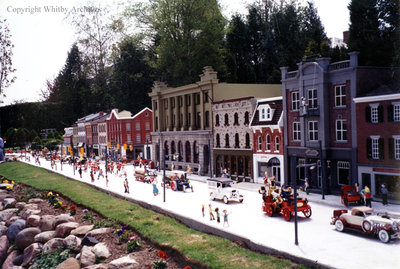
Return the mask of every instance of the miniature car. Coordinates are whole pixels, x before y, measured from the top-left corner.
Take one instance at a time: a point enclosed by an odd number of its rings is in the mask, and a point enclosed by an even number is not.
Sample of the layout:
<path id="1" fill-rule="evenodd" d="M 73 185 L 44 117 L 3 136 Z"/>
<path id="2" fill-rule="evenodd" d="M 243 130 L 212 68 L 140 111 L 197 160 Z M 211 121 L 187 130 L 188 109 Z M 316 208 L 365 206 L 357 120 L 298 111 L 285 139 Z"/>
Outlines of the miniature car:
<path id="1" fill-rule="evenodd" d="M 231 179 L 225 178 L 208 178 L 207 181 L 210 199 L 213 200 L 217 199 L 221 199 L 223 200 L 225 204 L 227 204 L 232 200 L 237 201 L 241 203 L 243 202 L 243 196 L 239 194 L 239 191 L 235 189 L 230 186 L 234 183 Z"/>
<path id="2" fill-rule="evenodd" d="M 378 237 L 382 242 L 387 243 L 392 239 L 400 238 L 400 220 L 391 218 L 387 213 L 380 213 L 374 214 L 372 208 L 363 206 L 352 208 L 351 213 L 346 210 L 333 210 L 333 216 L 331 221 L 331 225 L 335 225 L 335 229 L 340 232 L 346 229 L 352 229 L 356 230 L 361 231 L 366 234 L 371 234 L 378 235 Z"/>
<path id="3" fill-rule="evenodd" d="M 190 180 L 186 178 L 185 172 L 177 171 L 175 171 L 174 176 L 168 177 L 165 178 L 165 184 L 167 188 L 169 188 L 174 191 L 184 191 L 184 193 L 186 189 L 190 189 L 193 193 L 193 185 L 190 184 Z M 163 183 L 161 183 L 162 188 L 163 187 Z"/>
<path id="4" fill-rule="evenodd" d="M 273 195 L 278 193 L 278 187 L 269 187 L 274 189 L 264 198 L 262 209 L 268 216 L 272 217 L 275 213 L 283 215 L 285 221 L 290 221 L 292 214 L 293 216 L 295 211 L 294 206 L 294 198 L 291 194 L 288 199 L 283 198 L 279 195 Z M 306 218 L 310 218 L 312 214 L 311 206 L 308 204 L 308 200 L 297 197 L 297 211 L 303 213 Z"/>
<path id="5" fill-rule="evenodd" d="M 347 206 L 351 203 L 355 203 L 359 205 L 361 205 L 363 204 L 363 200 L 360 194 L 361 193 L 356 192 L 356 190 L 355 186 L 348 185 L 344 185 L 342 186 L 341 187 L 341 200 L 343 205 Z"/>
<path id="6" fill-rule="evenodd" d="M 134 174 L 135 180 L 138 181 L 146 183 L 152 183 L 152 178 L 156 177 L 157 176 L 154 172 L 150 171 L 146 171 L 145 169 L 136 168 L 138 169 L 135 169 Z"/>

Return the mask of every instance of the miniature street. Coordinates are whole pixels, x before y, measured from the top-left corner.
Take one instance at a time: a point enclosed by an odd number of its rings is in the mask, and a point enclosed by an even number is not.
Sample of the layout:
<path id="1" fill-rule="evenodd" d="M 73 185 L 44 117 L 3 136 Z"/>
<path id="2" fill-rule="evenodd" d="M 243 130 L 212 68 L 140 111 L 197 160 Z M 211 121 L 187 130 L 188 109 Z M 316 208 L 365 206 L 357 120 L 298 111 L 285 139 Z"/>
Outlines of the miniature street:
<path id="1" fill-rule="evenodd" d="M 200 177 L 196 175 L 188 176 L 194 189 L 193 194 L 190 189 L 185 192 L 166 189 L 166 203 L 163 202 L 163 189 L 158 179 L 158 186 L 160 192 L 159 196 L 154 196 L 152 185 L 136 181 L 133 176 L 134 168 L 131 164 L 125 167 L 128 177 L 130 194 L 124 194 L 124 178 L 108 173 L 109 183 L 107 188 L 104 176 L 98 179 L 98 174 L 95 174 L 95 182 L 91 183 L 89 172 L 83 172 L 80 180 L 78 170 L 74 175 L 72 166 L 68 164 L 63 164 L 61 172 L 60 163 L 57 163 L 57 171 L 51 169 L 49 160 L 41 159 L 41 167 L 119 194 L 154 205 L 212 227 L 250 239 L 254 243 L 310 260 L 320 265 L 336 268 L 397 268 L 400 263 L 400 257 L 398 253 L 400 249 L 400 240 L 392 240 L 387 244 L 381 243 L 377 236 L 368 236 L 354 232 L 338 232 L 330 222 L 334 209 L 346 209 L 341 203 L 339 196 L 327 195 L 325 200 L 321 201 L 321 195 L 313 194 L 306 195 L 303 191 L 299 193 L 299 197 L 308 198 L 312 209 L 312 216 L 307 220 L 300 211 L 298 221 L 298 247 L 294 243 L 294 217 L 288 222 L 281 216 L 268 217 L 261 209 L 262 201 L 261 196 L 257 191 L 259 185 L 240 182 L 237 186 L 244 199 L 243 203 L 233 202 L 226 204 L 219 200 L 212 201 L 208 198 L 209 194 L 205 181 L 206 177 Z M 372 206 L 375 210 L 390 212 L 396 214 L 400 214 L 400 206 L 391 204 L 387 207 L 383 207 L 380 202 L 373 202 Z M 221 222 L 211 221 L 208 213 L 209 203 L 214 210 L 217 206 L 221 213 Z M 225 208 L 229 212 L 229 227 L 223 227 L 224 222 L 222 212 Z M 205 217 L 202 216 L 202 203 L 205 207 Z M 30 164 L 34 166 L 34 159 L 31 158 Z M 19 158 L 24 162 L 24 157 Z M 167 174 L 172 174 L 169 170 Z"/>

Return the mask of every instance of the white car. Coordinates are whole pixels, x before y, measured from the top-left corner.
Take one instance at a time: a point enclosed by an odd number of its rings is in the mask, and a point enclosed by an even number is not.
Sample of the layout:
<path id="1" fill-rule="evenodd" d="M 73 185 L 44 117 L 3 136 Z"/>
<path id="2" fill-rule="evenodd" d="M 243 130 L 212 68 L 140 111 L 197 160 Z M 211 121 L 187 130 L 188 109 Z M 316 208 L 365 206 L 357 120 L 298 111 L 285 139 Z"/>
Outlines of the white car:
<path id="1" fill-rule="evenodd" d="M 243 202 L 243 196 L 239 194 L 238 190 L 232 187 L 233 183 L 235 182 L 230 179 L 226 178 L 208 178 L 207 181 L 210 199 L 213 200 L 218 199 L 222 199 L 226 205 L 227 204 L 228 204 L 230 200 L 241 202 L 239 203 Z"/>

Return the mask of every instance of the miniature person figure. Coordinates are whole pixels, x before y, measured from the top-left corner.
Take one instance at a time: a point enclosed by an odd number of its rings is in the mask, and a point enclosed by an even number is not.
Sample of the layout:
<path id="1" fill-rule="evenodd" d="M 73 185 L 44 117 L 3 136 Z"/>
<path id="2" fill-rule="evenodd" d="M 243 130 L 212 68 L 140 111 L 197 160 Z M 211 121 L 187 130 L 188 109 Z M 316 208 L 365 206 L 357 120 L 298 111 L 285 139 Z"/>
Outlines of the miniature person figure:
<path id="1" fill-rule="evenodd" d="M 78 170 L 78 172 L 80 176 L 81 179 L 82 177 L 82 167 L 80 166 Z"/>
<path id="2" fill-rule="evenodd" d="M 0 136 L 0 162 L 3 162 L 5 160 L 4 153 L 4 141 Z"/>
<path id="3" fill-rule="evenodd" d="M 366 206 L 370 207 L 370 208 L 372 207 L 371 203 L 372 199 L 372 195 L 368 186 L 365 186 L 363 190 L 361 191 L 364 197 L 364 199 Z"/>
<path id="4" fill-rule="evenodd" d="M 360 192 L 360 190 L 358 182 L 356 182 L 355 185 L 355 192 L 358 193 Z"/>
<path id="5" fill-rule="evenodd" d="M 201 176 L 201 166 L 199 163 L 198 168 L 198 176 Z"/>
<path id="6" fill-rule="evenodd" d="M 211 204 L 209 204 L 209 209 L 210 221 L 215 220 L 214 213 L 213 215 L 213 210 Z"/>
<path id="7" fill-rule="evenodd" d="M 172 163 L 171 166 L 171 171 L 174 171 L 174 163 Z"/>
<path id="8" fill-rule="evenodd" d="M 228 219 L 228 215 L 232 213 L 231 212 L 228 214 L 226 209 L 223 210 L 223 214 L 224 220 L 223 226 L 224 228 L 226 224 L 227 226 L 228 228 L 229 226 Z"/>
<path id="9" fill-rule="evenodd" d="M 216 216 L 218 224 L 219 222 L 220 224 L 220 215 L 219 208 L 215 208 Z"/>
<path id="10" fill-rule="evenodd" d="M 108 177 L 107 173 L 105 177 L 106 181 L 106 187 L 108 187 L 109 179 L 108 181 Z"/>
<path id="11" fill-rule="evenodd" d="M 94 182 L 94 176 L 93 171 L 90 172 L 91 182 Z"/>
<path id="12" fill-rule="evenodd" d="M 284 188 L 282 188 L 282 194 L 283 198 L 287 200 L 289 204 L 289 206 L 291 205 L 291 201 L 290 197 L 292 190 L 290 186 L 286 185 L 286 187 Z"/>
<path id="13" fill-rule="evenodd" d="M 381 186 L 382 202 L 383 206 L 388 206 L 388 200 L 387 202 L 388 194 L 388 189 L 387 189 L 385 184 L 382 184 Z"/>
<path id="14" fill-rule="evenodd" d="M 101 169 L 99 170 L 98 181 L 100 177 L 103 177 L 104 179 L 103 170 Z"/>
<path id="15" fill-rule="evenodd" d="M 269 184 L 268 179 L 268 174 L 267 170 L 264 174 L 264 184 L 268 186 L 268 182 Z"/>
<path id="16" fill-rule="evenodd" d="M 202 213 L 203 219 L 205 216 L 205 207 L 203 203 L 202 205 Z"/>
<path id="17" fill-rule="evenodd" d="M 305 185 L 304 188 L 307 196 L 309 193 L 308 189 L 309 187 L 308 178 L 305 178 Z"/>
<path id="18" fill-rule="evenodd" d="M 301 106 L 302 110 L 303 114 L 302 112 L 303 115 L 307 113 L 307 108 L 308 104 L 306 103 L 306 99 L 307 98 L 303 97 L 301 99 Z"/>
<path id="19" fill-rule="evenodd" d="M 226 167 L 223 171 L 225 179 L 226 178 L 228 178 L 228 175 Z"/>
<path id="20" fill-rule="evenodd" d="M 266 201 L 266 196 L 267 198 L 266 190 L 264 186 L 261 186 L 258 192 L 261 194 L 262 194 L 262 198 L 265 203 Z"/>
<path id="21" fill-rule="evenodd" d="M 152 181 L 153 191 L 153 195 L 156 196 L 159 194 L 159 191 L 157 187 L 157 180 L 154 179 L 154 177 L 152 177 L 153 183 Z"/>
<path id="22" fill-rule="evenodd" d="M 129 185 L 128 180 L 129 179 L 125 178 L 124 183 L 124 187 L 125 191 L 124 192 L 129 194 Z"/>
<path id="23" fill-rule="evenodd" d="M 187 172 L 188 174 L 191 173 L 191 166 L 189 165 L 187 165 Z"/>

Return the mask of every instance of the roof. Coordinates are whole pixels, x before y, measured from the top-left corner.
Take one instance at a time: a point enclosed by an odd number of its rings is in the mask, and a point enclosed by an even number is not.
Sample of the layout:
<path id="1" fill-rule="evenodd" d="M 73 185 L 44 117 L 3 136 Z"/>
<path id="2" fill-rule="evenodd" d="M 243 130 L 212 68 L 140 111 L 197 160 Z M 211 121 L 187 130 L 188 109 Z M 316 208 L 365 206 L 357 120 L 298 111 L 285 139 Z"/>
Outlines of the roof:
<path id="1" fill-rule="evenodd" d="M 261 99 L 257 100 L 257 104 L 255 110 L 254 114 L 253 112 L 253 117 L 250 124 L 252 126 L 273 125 L 277 125 L 280 119 L 283 112 L 283 108 L 282 97 L 276 97 L 278 98 L 273 98 Z M 271 120 L 260 120 L 258 107 L 262 105 L 266 105 L 267 103 L 271 108 L 275 109 L 274 114 Z"/>
<path id="2" fill-rule="evenodd" d="M 147 107 L 146 107 L 134 115 L 132 117 L 132 113 L 129 111 L 127 111 L 125 110 L 118 113 L 118 109 L 113 109 L 109 115 L 108 114 L 107 120 L 110 120 L 112 116 L 113 113 L 116 119 L 133 119 L 139 115 L 146 110 L 148 110 L 151 112 L 153 111 Z"/>
<path id="3" fill-rule="evenodd" d="M 381 96 L 395 94 L 399 94 L 400 92 L 400 82 L 396 81 L 392 81 L 394 82 L 389 82 L 391 83 L 381 85 L 374 90 L 367 93 L 361 94 L 358 96 L 356 97 L 364 97 L 377 96 Z"/>

